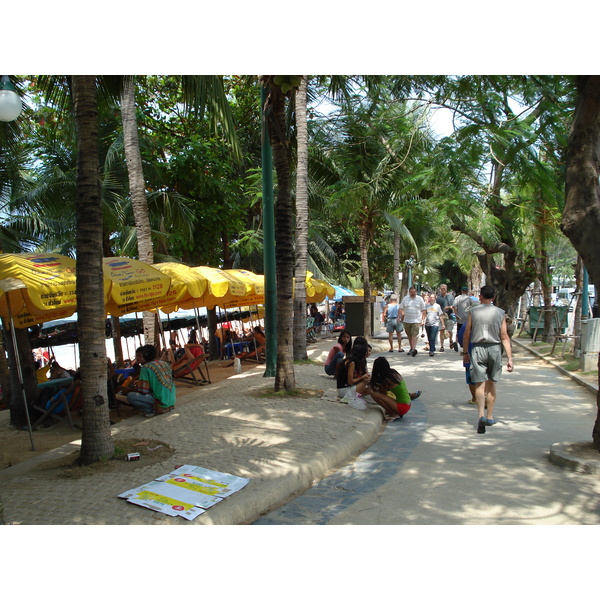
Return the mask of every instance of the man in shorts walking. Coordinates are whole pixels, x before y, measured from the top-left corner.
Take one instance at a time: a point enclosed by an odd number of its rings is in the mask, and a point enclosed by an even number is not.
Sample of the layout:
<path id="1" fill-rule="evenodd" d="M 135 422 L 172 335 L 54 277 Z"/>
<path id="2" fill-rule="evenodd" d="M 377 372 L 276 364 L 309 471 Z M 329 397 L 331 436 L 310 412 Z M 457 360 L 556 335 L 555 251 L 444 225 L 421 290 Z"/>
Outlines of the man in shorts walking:
<path id="1" fill-rule="evenodd" d="M 413 285 L 409 290 L 409 295 L 404 297 L 399 307 L 400 314 L 404 325 L 404 329 L 410 345 L 410 349 L 407 354 L 413 357 L 417 355 L 416 345 L 419 334 L 420 326 L 424 323 L 426 316 L 426 306 L 422 297 L 417 295 L 416 289 Z"/>
<path id="2" fill-rule="evenodd" d="M 384 310 L 383 317 L 389 337 L 389 342 L 390 348 L 389 352 L 393 352 L 393 335 L 396 331 L 398 342 L 398 352 L 402 352 L 401 343 L 402 338 L 401 334 L 404 328 L 399 317 L 399 307 L 396 294 L 391 294 L 389 301 Z"/>
<path id="3" fill-rule="evenodd" d="M 465 366 L 470 365 L 470 373 L 471 381 L 475 388 L 475 398 L 478 410 L 478 424 L 477 433 L 486 433 L 486 427 L 496 423 L 493 417 L 493 413 L 496 396 L 496 384 L 500 379 L 502 368 L 502 347 L 508 356 L 507 367 L 508 372 L 513 372 L 513 364 L 511 344 L 507 331 L 506 316 L 503 310 L 493 305 L 495 294 L 493 287 L 485 285 L 480 289 L 480 304 L 471 308 L 468 314 L 463 341 L 463 349 L 467 349 L 472 342 L 471 353 L 463 351 L 463 362 Z M 487 402 L 487 418 L 484 416 Z"/>

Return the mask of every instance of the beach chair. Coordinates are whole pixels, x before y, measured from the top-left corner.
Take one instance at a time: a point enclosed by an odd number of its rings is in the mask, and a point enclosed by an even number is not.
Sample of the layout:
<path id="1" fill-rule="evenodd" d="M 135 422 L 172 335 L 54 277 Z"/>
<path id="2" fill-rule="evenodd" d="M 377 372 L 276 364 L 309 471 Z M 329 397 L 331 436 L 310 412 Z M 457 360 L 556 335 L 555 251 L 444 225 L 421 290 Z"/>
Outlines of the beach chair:
<path id="1" fill-rule="evenodd" d="M 266 360 L 266 343 L 259 345 L 255 344 L 253 349 L 246 352 L 242 352 L 235 357 L 241 360 L 253 360 L 260 364 Z"/>
<path id="2" fill-rule="evenodd" d="M 206 360 L 207 356 L 204 352 L 193 358 L 182 362 L 173 368 L 173 378 L 177 381 L 181 381 L 198 385 L 211 384 L 210 377 Z M 199 344 L 187 344 L 186 346 L 191 349 L 194 348 L 204 348 Z"/>
<path id="3" fill-rule="evenodd" d="M 39 404 L 34 404 L 33 408 L 42 413 L 33 424 L 31 428 L 35 428 L 50 418 L 53 420 L 69 424 L 71 428 L 80 428 L 79 425 L 74 424 L 71 415 L 71 411 L 78 411 L 82 405 L 82 393 L 80 380 L 78 381 L 69 388 L 62 390 L 54 396 L 50 402 L 43 406 Z M 68 394 L 71 388 L 71 395 Z"/>

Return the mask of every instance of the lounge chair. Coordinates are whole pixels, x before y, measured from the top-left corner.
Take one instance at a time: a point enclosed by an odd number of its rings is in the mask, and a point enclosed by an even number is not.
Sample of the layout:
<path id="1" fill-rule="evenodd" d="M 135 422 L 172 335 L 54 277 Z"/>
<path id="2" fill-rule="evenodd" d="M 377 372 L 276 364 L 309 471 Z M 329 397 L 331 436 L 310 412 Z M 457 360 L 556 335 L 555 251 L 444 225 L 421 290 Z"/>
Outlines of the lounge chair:
<path id="1" fill-rule="evenodd" d="M 192 358 L 187 358 L 173 367 L 173 378 L 177 381 L 182 381 L 198 385 L 211 384 L 206 357 L 202 344 L 186 344 L 186 349 L 189 349 L 193 355 L 195 351 L 194 348 L 198 348 L 202 349 L 202 353 Z"/>
<path id="2" fill-rule="evenodd" d="M 253 360 L 260 364 L 266 360 L 266 343 L 259 345 L 254 345 L 253 349 L 236 355 L 236 358 L 239 358 L 241 360 Z"/>
<path id="3" fill-rule="evenodd" d="M 50 418 L 56 421 L 64 422 L 69 424 L 71 428 L 80 428 L 78 425 L 74 424 L 71 415 L 71 411 L 75 411 L 80 409 L 82 404 L 82 397 L 81 382 L 78 380 L 71 384 L 71 387 L 63 390 L 53 396 L 50 402 L 43 406 L 35 403 L 33 408 L 42 413 L 33 424 L 31 428 L 35 428 Z"/>

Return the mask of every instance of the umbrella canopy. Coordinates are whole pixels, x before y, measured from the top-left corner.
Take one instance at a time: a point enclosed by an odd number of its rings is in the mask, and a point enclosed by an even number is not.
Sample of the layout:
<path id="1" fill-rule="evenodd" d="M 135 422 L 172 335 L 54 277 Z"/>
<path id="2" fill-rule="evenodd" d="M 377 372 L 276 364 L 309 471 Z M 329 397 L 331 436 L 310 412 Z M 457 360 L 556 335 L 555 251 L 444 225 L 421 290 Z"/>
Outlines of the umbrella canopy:
<path id="1" fill-rule="evenodd" d="M 242 281 L 246 287 L 246 292 L 244 296 L 235 298 L 235 299 L 220 306 L 225 309 L 237 307 L 261 304 L 265 302 L 264 294 L 265 288 L 264 279 L 264 275 L 256 274 L 250 271 L 239 269 L 230 269 L 223 272 L 232 275 L 237 279 Z"/>
<path id="2" fill-rule="evenodd" d="M 183 302 L 192 302 L 192 304 L 201 299 L 208 290 L 208 281 L 203 275 L 189 266 L 179 263 L 168 262 L 154 265 L 157 269 L 171 278 L 171 286 L 168 293 L 161 301 L 160 310 L 166 313 L 171 313 L 177 311 L 179 306 Z M 199 303 L 195 306 L 201 306 Z"/>
<path id="3" fill-rule="evenodd" d="M 193 270 L 203 276 L 208 282 L 207 290 L 199 300 L 195 301 L 189 300 L 181 303 L 179 306 L 184 309 L 194 308 L 192 306 L 204 306 L 211 309 L 217 306 L 223 306 L 227 303 L 232 302 L 251 293 L 252 287 L 248 282 L 244 282 L 233 274 L 220 269 L 203 266 L 192 267 Z"/>
<path id="4" fill-rule="evenodd" d="M 54 253 L 20 253 L 18 254 L 0 254 L 0 314 L 4 317 L 12 316 L 15 326 L 19 328 L 27 327 L 50 320 L 68 317 L 76 311 L 76 260 Z"/>
<path id="5" fill-rule="evenodd" d="M 335 293 L 333 297 L 329 295 L 328 296 L 330 300 L 338 301 L 342 301 L 343 296 L 354 296 L 358 295 L 355 292 L 341 286 L 335 285 L 331 285 L 334 289 Z"/>
<path id="6" fill-rule="evenodd" d="M 311 272 L 307 271 L 305 284 L 306 288 L 306 299 L 307 303 L 320 303 L 324 301 L 326 297 L 335 295 L 335 290 L 330 284 L 323 280 L 317 279 L 313 277 Z"/>
<path id="7" fill-rule="evenodd" d="M 170 276 L 147 264 L 137 260 L 125 257 L 111 257 L 103 259 L 103 271 L 105 279 L 110 283 L 109 297 L 106 303 L 107 312 L 115 316 L 121 316 L 128 313 L 157 307 L 160 303 L 160 299 L 166 295 L 172 282 Z"/>

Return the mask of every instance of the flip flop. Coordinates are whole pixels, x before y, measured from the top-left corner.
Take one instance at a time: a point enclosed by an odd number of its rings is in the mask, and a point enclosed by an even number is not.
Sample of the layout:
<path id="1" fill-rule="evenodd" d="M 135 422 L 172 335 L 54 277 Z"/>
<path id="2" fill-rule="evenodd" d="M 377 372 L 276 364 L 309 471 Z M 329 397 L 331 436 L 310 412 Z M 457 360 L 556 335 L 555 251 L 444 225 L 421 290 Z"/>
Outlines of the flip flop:
<path id="1" fill-rule="evenodd" d="M 399 353 L 402 353 L 406 351 L 403 349 L 398 350 Z"/>
<path id="2" fill-rule="evenodd" d="M 422 393 L 422 390 L 417 390 L 412 398 L 412 400 L 414 400 L 420 397 Z"/>

